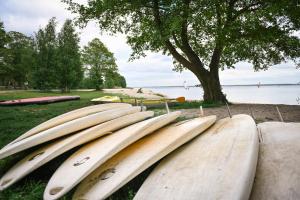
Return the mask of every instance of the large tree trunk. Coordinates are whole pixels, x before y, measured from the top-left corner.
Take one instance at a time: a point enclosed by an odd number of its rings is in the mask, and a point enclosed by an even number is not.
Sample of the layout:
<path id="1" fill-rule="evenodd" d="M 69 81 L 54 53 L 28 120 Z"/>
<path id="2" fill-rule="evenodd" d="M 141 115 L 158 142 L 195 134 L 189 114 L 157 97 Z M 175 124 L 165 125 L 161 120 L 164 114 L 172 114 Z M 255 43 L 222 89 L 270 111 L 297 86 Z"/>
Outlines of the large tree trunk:
<path id="1" fill-rule="evenodd" d="M 219 74 L 217 73 L 208 72 L 208 76 L 202 78 L 202 79 L 201 83 L 204 91 L 204 96 L 203 94 L 204 101 L 209 103 L 210 102 L 223 103 L 227 102 L 225 95 L 223 94 L 219 79 Z"/>
<path id="2" fill-rule="evenodd" d="M 200 82 L 204 92 L 203 98 L 205 103 L 223 103 L 227 102 L 226 96 L 223 94 L 221 84 L 220 86 L 219 74 L 218 70 L 213 70 L 215 71 L 208 71 L 204 73 L 198 72 L 194 73 L 197 77 Z"/>

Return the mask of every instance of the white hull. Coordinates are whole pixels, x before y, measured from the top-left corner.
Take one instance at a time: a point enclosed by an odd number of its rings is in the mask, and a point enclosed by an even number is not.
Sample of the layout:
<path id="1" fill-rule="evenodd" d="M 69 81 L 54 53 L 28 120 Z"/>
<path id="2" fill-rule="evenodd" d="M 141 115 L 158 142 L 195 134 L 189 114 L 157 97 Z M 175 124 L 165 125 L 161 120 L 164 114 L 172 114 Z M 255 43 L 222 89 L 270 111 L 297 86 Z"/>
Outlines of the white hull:
<path id="1" fill-rule="evenodd" d="M 180 112 L 175 112 L 168 114 L 164 115 L 140 122 L 120 130 L 108 136 L 101 138 L 90 143 L 84 146 L 76 152 L 61 165 L 53 175 L 47 185 L 44 194 L 44 199 L 48 200 L 53 199 L 57 199 L 69 191 L 82 180 L 98 167 L 110 158 L 123 149 L 146 135 L 151 133 L 156 130 L 175 120 L 180 114 Z M 60 177 L 64 177 L 63 179 Z"/>
<path id="2" fill-rule="evenodd" d="M 213 126 L 194 140 L 178 149 L 162 160 L 162 161 L 152 172 L 145 181 L 135 196 L 135 200 L 145 199 L 154 200 L 152 199 L 173 200 L 197 200 L 201 199 L 210 200 L 220 199 L 231 200 L 243 200 L 249 198 L 250 193 L 254 177 L 258 154 L 258 138 L 256 126 L 254 121 L 250 116 L 244 115 L 236 115 L 232 117 L 220 120 Z"/>
<path id="3" fill-rule="evenodd" d="M 260 151 L 255 180 L 250 199 L 256 200 L 257 199 L 262 200 L 285 199 L 300 199 L 300 123 L 267 122 L 258 125 L 261 140 L 260 147 Z"/>

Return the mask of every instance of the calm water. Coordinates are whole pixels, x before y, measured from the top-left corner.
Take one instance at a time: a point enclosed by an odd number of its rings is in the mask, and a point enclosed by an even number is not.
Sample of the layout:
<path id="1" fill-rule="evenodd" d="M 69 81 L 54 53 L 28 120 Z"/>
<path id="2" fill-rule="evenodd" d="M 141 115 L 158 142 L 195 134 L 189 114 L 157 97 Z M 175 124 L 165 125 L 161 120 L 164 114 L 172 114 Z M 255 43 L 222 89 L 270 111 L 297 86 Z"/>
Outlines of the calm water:
<path id="1" fill-rule="evenodd" d="M 263 85 L 258 88 L 257 86 L 223 86 L 223 91 L 227 96 L 227 97 L 230 102 L 249 103 L 277 104 L 300 105 L 300 85 Z M 175 98 L 180 96 L 184 96 L 188 99 L 193 100 L 197 100 L 202 99 L 203 93 L 202 88 L 196 87 L 190 87 L 188 90 L 183 87 L 152 87 L 148 88 L 156 92 L 165 94 L 171 98 Z"/>

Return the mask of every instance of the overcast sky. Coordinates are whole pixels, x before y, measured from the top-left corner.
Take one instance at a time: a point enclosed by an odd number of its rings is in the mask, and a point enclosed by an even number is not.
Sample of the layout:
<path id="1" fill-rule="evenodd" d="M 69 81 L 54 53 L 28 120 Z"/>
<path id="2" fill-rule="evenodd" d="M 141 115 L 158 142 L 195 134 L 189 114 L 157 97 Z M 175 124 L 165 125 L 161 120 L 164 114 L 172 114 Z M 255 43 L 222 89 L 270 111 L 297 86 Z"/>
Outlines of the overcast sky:
<path id="1" fill-rule="evenodd" d="M 128 59 L 132 49 L 126 43 L 126 37 L 123 35 L 112 36 L 104 35 L 100 35 L 99 30 L 94 23 L 90 23 L 84 30 L 77 29 L 80 34 L 81 42 L 81 46 L 86 45 L 91 40 L 96 37 L 106 44 L 109 50 L 114 53 L 121 74 L 125 76 L 128 86 L 136 86 L 134 87 L 169 85 L 167 86 L 182 85 L 185 80 L 189 85 L 198 84 L 197 80 L 191 72 L 187 71 L 180 73 L 172 71 L 172 58 L 155 53 L 148 53 L 147 57 L 128 63 Z M 37 31 L 39 27 L 44 27 L 51 17 L 56 17 L 58 22 L 58 30 L 60 29 L 65 19 L 75 17 L 70 12 L 65 9 L 66 5 L 57 0 L 0 0 L 0 18 L 4 23 L 5 28 L 8 32 L 12 30 L 21 32 L 28 35 L 32 35 Z M 269 70 L 260 72 L 254 72 L 250 64 L 244 63 L 238 63 L 235 70 L 225 70 L 220 73 L 221 84 L 255 84 L 259 82 L 264 83 L 296 83 L 300 82 L 300 70 L 295 68 L 292 63 L 284 63 L 276 66 L 272 66 Z"/>

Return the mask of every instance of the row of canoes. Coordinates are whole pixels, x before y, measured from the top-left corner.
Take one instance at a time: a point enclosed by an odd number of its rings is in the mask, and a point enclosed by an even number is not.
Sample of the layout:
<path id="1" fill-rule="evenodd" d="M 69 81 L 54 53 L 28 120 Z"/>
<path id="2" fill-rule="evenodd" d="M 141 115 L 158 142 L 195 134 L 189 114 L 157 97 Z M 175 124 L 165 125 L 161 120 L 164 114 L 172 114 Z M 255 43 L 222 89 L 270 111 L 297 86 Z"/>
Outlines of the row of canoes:
<path id="1" fill-rule="evenodd" d="M 0 158 L 6 157 L 37 145 L 45 143 L 18 162 L 0 179 L 0 190 L 4 190 L 34 170 L 60 155 L 76 147 L 81 146 L 78 150 L 63 162 L 50 179 L 44 192 L 44 199 L 58 199 L 77 186 L 72 199 L 104 199 L 108 197 L 135 177 L 155 163 L 162 159 L 159 165 L 155 168 L 136 194 L 135 199 L 249 199 L 252 190 L 251 199 L 275 199 L 285 194 L 291 197 L 298 197 L 299 177 L 299 155 L 300 125 L 283 123 L 263 123 L 258 126 L 258 131 L 254 121 L 249 115 L 236 115 L 231 118 L 222 119 L 216 122 L 216 116 L 201 117 L 174 123 L 180 112 L 174 112 L 154 117 L 153 111 L 144 111 L 145 108 L 122 103 L 114 103 L 91 106 L 66 113 L 43 123 L 27 132 L 1 149 Z M 274 167 L 277 160 L 283 160 L 282 168 Z M 282 174 L 289 174 L 290 185 Z M 279 153 L 274 155 L 274 146 Z M 253 187 L 255 172 L 257 176 Z M 257 169 L 258 154 L 260 155 Z M 270 187 L 271 182 L 275 187 Z M 284 179 L 286 183 L 282 186 Z"/>

